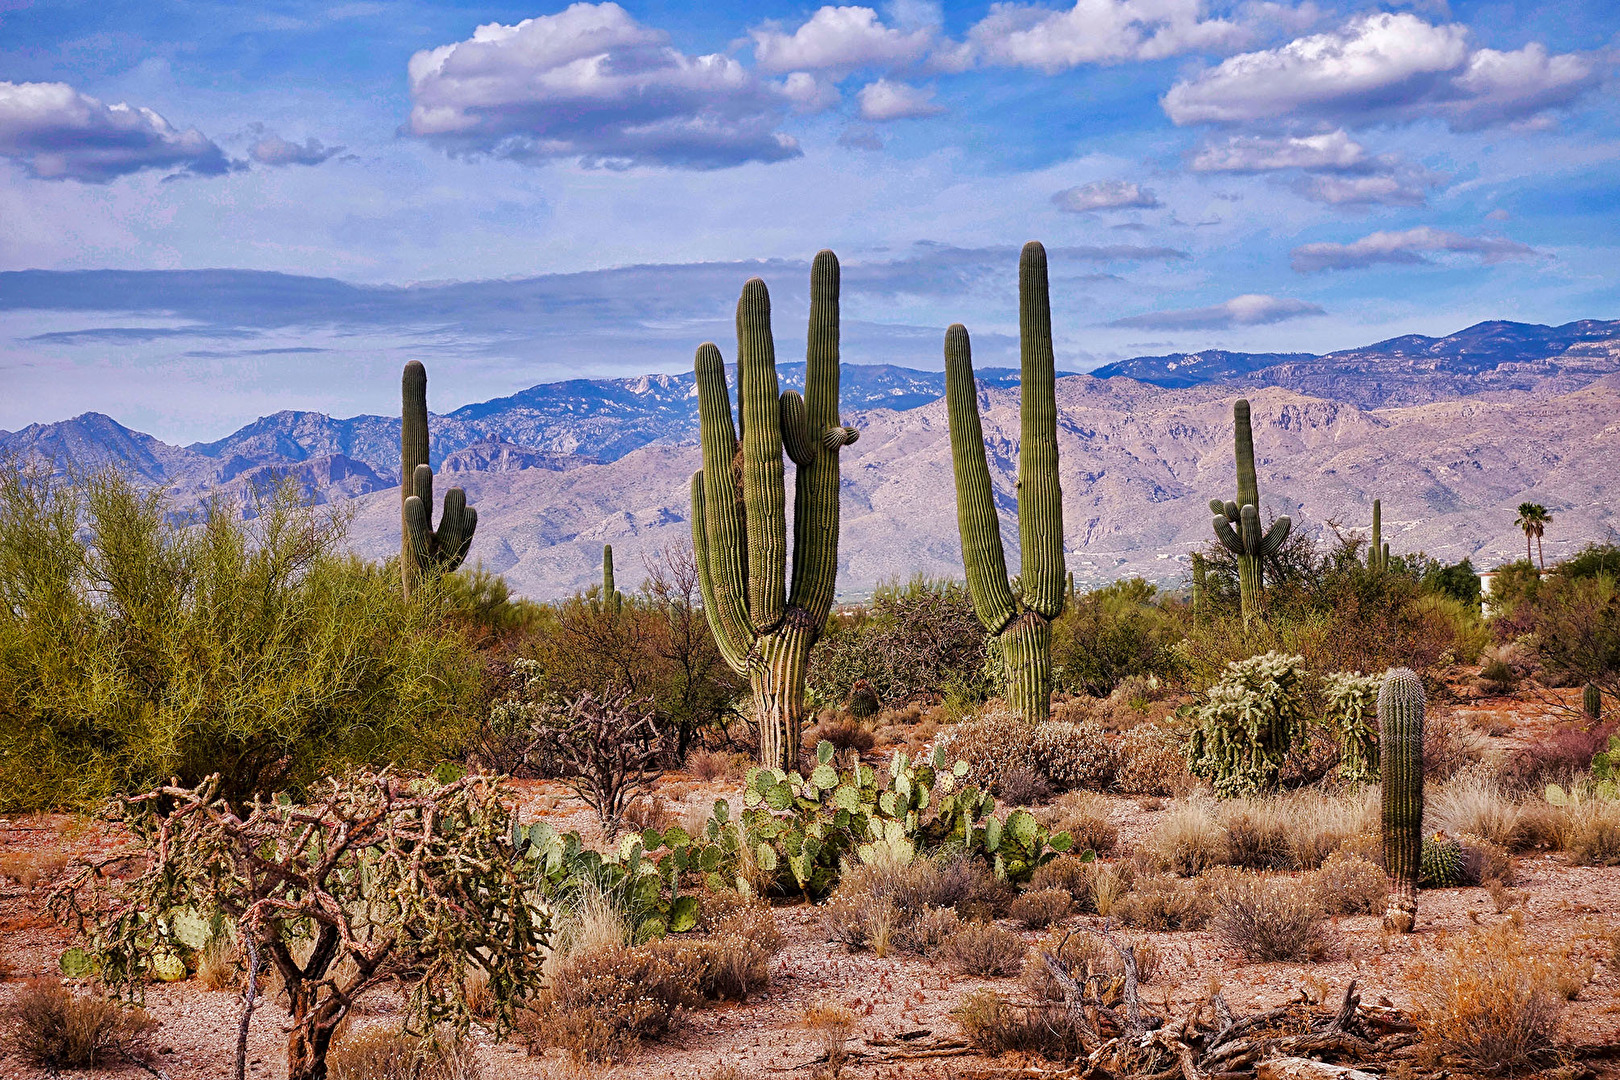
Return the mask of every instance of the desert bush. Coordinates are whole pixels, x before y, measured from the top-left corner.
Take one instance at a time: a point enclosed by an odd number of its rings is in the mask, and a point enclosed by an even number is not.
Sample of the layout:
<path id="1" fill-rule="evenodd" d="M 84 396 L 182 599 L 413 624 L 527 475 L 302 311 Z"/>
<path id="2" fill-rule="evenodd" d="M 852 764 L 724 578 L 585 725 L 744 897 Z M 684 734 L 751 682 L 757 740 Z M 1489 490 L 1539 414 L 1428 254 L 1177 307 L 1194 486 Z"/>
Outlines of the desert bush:
<path id="1" fill-rule="evenodd" d="M 1092 882 L 1098 867 L 1098 863 L 1071 856 L 1067 856 L 1052 861 L 1039 868 L 1032 877 L 1028 885 L 1029 892 L 1057 889 L 1061 890 L 1069 896 L 1076 910 L 1085 910 L 1093 904 L 1092 893 Z"/>
<path id="2" fill-rule="evenodd" d="M 1023 719 L 995 703 L 985 708 L 976 718 L 959 723 L 946 731 L 939 741 L 949 761 L 965 761 L 970 768 L 965 781 L 999 794 L 1002 781 L 1013 773 L 1021 771 L 1038 775 L 1038 763 L 1035 759 L 1032 743 L 1032 726 Z"/>
<path id="3" fill-rule="evenodd" d="M 655 1039 L 669 1032 L 675 1024 L 680 1010 L 698 1003 L 704 964 L 694 949 L 612 946 L 572 952 L 556 966 L 547 984 L 518 1019 L 518 1031 L 534 1046 L 566 1049 L 576 1059 L 593 1062 L 612 1061 L 637 1041 Z"/>
<path id="4" fill-rule="evenodd" d="M 855 719 L 835 717 L 821 720 L 801 735 L 801 746 L 814 748 L 823 740 L 832 743 L 838 750 L 870 751 L 875 744 L 873 732 Z"/>
<path id="5" fill-rule="evenodd" d="M 1225 863 L 1229 856 L 1226 834 L 1208 801 L 1189 798 L 1176 803 L 1155 825 L 1137 848 L 1138 855 L 1158 868 L 1183 876 L 1196 876 L 1211 867 Z"/>
<path id="6" fill-rule="evenodd" d="M 1326 955 L 1329 944 L 1325 923 L 1325 914 L 1310 886 L 1293 880 L 1242 875 L 1222 888 L 1216 902 L 1216 912 L 1210 924 L 1219 939 L 1242 952 L 1246 958 L 1255 961 L 1318 961 Z"/>
<path id="7" fill-rule="evenodd" d="M 1123 962 L 1115 946 L 1098 934 L 1087 932 L 1052 931 L 1039 940 L 1026 956 L 1020 981 L 1029 996 L 1038 1001 L 1063 1001 L 1064 989 L 1045 964 L 1042 954 L 1049 954 L 1070 977 L 1083 984 L 1088 976 L 1101 976 L 1110 979 L 1123 974 Z M 1156 979 L 1161 961 L 1158 949 L 1143 937 L 1123 941 L 1115 936 L 1114 943 L 1131 948 L 1136 966 L 1139 985 L 1149 985 Z M 1117 995 L 1117 987 L 1107 988 Z"/>
<path id="8" fill-rule="evenodd" d="M 1605 723 L 1591 729 L 1581 724 L 1563 723 L 1537 738 L 1533 743 L 1515 748 L 1502 764 L 1499 774 L 1502 784 L 1517 791 L 1540 793 L 1549 782 L 1567 786 L 1588 771 L 1596 755 L 1605 748 L 1616 727 L 1613 723 Z"/>
<path id="9" fill-rule="evenodd" d="M 1569 977 L 1568 959 L 1536 947 L 1510 922 L 1446 940 L 1440 959 L 1420 962 L 1410 969 L 1409 981 L 1421 1004 L 1415 1019 L 1426 1043 L 1483 1071 L 1516 1070 L 1534 1062 L 1538 1056 L 1552 1050 L 1566 1002 L 1559 985 Z"/>
<path id="10" fill-rule="evenodd" d="M 235 508 L 216 501 L 198 521 L 168 515 L 161 492 L 142 492 L 110 472 L 78 484 L 7 466 L 0 469 L 0 699 L 7 701 L 8 721 L 0 727 L 0 811 L 93 804 L 117 791 L 143 790 L 175 776 L 187 785 L 222 770 L 232 798 L 306 786 L 343 769 L 386 762 L 425 767 L 460 752 L 483 709 L 485 672 L 478 655 L 452 626 L 443 590 L 428 587 L 405 603 L 396 577 L 346 554 L 344 514 L 305 504 L 295 486 L 285 485 L 259 499 L 246 522 Z"/>
<path id="11" fill-rule="evenodd" d="M 901 920 L 900 912 L 889 899 L 866 893 L 836 891 L 820 908 L 819 921 L 822 933 L 831 941 L 841 944 L 850 951 L 859 951 L 872 947 L 879 957 L 887 955 L 891 936 Z"/>
<path id="12" fill-rule="evenodd" d="M 1509 850 L 1524 851 L 1532 845 L 1523 823 L 1524 811 L 1521 800 L 1507 792 L 1485 772 L 1476 769 L 1462 772 L 1425 794 L 1424 817 L 1424 835 L 1442 831 L 1453 835 L 1472 834 Z"/>
<path id="13" fill-rule="evenodd" d="M 53 851 L 14 851 L 0 854 L 0 878 L 8 879 L 27 890 L 51 883 L 66 866 L 69 860 L 64 853 Z"/>
<path id="14" fill-rule="evenodd" d="M 1038 814 L 1042 821 L 1052 832 L 1068 832 L 1074 840 L 1073 850 L 1079 852 L 1089 850 L 1099 854 L 1110 852 L 1118 841 L 1118 829 L 1109 819 L 1110 808 L 1108 800 L 1099 794 L 1082 790 L 1065 793 Z"/>
<path id="15" fill-rule="evenodd" d="M 945 907 L 930 907 L 904 920 L 897 931 L 895 940 L 905 950 L 926 957 L 934 956 L 943 942 L 961 929 L 962 921 L 953 908 Z"/>
<path id="16" fill-rule="evenodd" d="M 1032 806 L 1046 802 L 1051 797 L 1051 788 L 1046 778 L 1040 773 L 1032 769 L 1016 767 L 1004 772 L 995 788 L 995 792 L 1006 806 Z"/>
<path id="17" fill-rule="evenodd" d="M 0 1013 L 12 1048 L 26 1062 L 54 1072 L 58 1069 L 95 1067 L 133 1047 L 158 1025 L 141 1010 L 128 1008 L 102 997 L 76 993 L 53 980 L 35 980 L 26 985 Z"/>
<path id="18" fill-rule="evenodd" d="M 1036 726 L 1033 736 L 1033 752 L 1046 778 L 1055 786 L 1062 789 L 1080 788 L 1103 789 L 1112 783 L 1116 771 L 1115 754 L 1103 729 L 1094 722 L 1080 722 L 1049 721 Z"/>
<path id="19" fill-rule="evenodd" d="M 729 781 L 741 781 L 754 763 L 749 756 L 741 753 L 718 751 L 698 748 L 689 752 L 686 759 L 686 768 L 697 778 L 704 781 L 724 780 Z"/>
<path id="20" fill-rule="evenodd" d="M 1461 847 L 1463 858 L 1462 880 L 1467 885 L 1506 886 L 1514 883 L 1517 873 L 1515 861 L 1510 851 L 1505 847 L 1479 836 L 1463 833 L 1457 837 Z"/>
<path id="21" fill-rule="evenodd" d="M 1007 915 L 1027 930 L 1042 930 L 1067 917 L 1074 909 L 1074 900 L 1066 888 L 1029 889 L 1016 897 L 1009 906 Z"/>
<path id="22" fill-rule="evenodd" d="M 1375 914 L 1383 911 L 1390 885 L 1386 872 L 1372 861 L 1357 855 L 1336 852 L 1323 861 L 1320 867 L 1308 875 L 1305 879 L 1312 891 L 1316 904 L 1328 915 L 1358 915 Z"/>
<path id="23" fill-rule="evenodd" d="M 984 977 L 1001 977 L 1015 975 L 1020 969 L 1025 951 L 1023 940 L 1016 934 L 989 923 L 968 923 L 942 942 L 939 948 L 939 957 L 949 966 L 960 974 Z"/>
<path id="24" fill-rule="evenodd" d="M 1304 657 L 1283 655 L 1273 652 L 1228 664 L 1220 680 L 1208 689 L 1196 710 L 1197 725 L 1187 743 L 1187 763 L 1193 774 L 1211 780 L 1217 792 L 1225 797 L 1251 795 L 1274 788 L 1283 762 L 1305 731 Z"/>
<path id="25" fill-rule="evenodd" d="M 1446 780 L 1462 771 L 1479 766 L 1489 756 L 1490 748 L 1487 739 L 1465 722 L 1453 709 L 1442 707 L 1431 709 L 1426 716 L 1424 728 L 1423 763 L 1425 779 L 1432 782 Z"/>
<path id="26" fill-rule="evenodd" d="M 1550 579 L 1540 584 L 1533 597 L 1517 606 L 1510 615 L 1495 621 L 1498 636 L 1518 634 L 1534 644 L 1537 662 L 1544 670 L 1543 680 L 1552 685 L 1573 686 L 1593 682 L 1610 696 L 1620 694 L 1620 587 L 1612 560 L 1605 568 L 1579 577 L 1566 572 L 1562 563 Z"/>
<path id="27" fill-rule="evenodd" d="M 1257 869 L 1284 869 L 1292 864 L 1290 837 L 1291 816 L 1283 803 L 1276 799 L 1245 799 L 1227 801 L 1215 808 L 1216 820 L 1225 834 L 1225 853 L 1223 861 L 1233 866 Z"/>
<path id="28" fill-rule="evenodd" d="M 481 1080 L 484 1074 L 468 1041 L 449 1033 L 429 1040 L 382 1026 L 373 1026 L 360 1030 L 347 1029 L 336 1039 L 328 1058 L 329 1080 Z"/>
<path id="29" fill-rule="evenodd" d="M 891 946 L 909 947 L 918 939 L 927 943 L 928 933 L 920 939 L 901 931 L 916 919 L 949 902 L 939 864 L 923 857 L 905 864 L 893 859 L 852 867 L 841 876 L 839 886 L 822 909 L 820 920 L 825 934 L 852 950 L 871 948 L 881 957 L 887 954 Z"/>
<path id="30" fill-rule="evenodd" d="M 1113 912 L 1124 925 L 1143 930 L 1157 932 L 1204 929 L 1213 912 L 1213 901 L 1207 884 L 1199 881 L 1185 881 L 1169 875 L 1137 877 L 1129 892 L 1113 903 Z"/>
<path id="31" fill-rule="evenodd" d="M 1188 790 L 1192 782 L 1183 750 L 1183 739 L 1174 729 L 1144 722 L 1126 732 L 1119 744 L 1117 758 L 1116 785 L 1121 792 L 1128 794 L 1154 796 L 1173 796 Z"/>
<path id="32" fill-rule="evenodd" d="M 980 989 L 964 995 L 951 1015 L 970 1044 L 987 1055 L 999 1055 L 1007 1052 L 1034 1053 L 1055 1061 L 1073 1061 L 1085 1053 L 1084 1034 L 1062 1005 L 1044 1003 L 1032 1005 L 1009 1002 L 994 990 Z"/>
<path id="33" fill-rule="evenodd" d="M 981 698 L 988 687 L 985 677 L 986 638 L 962 582 L 930 580 L 918 577 L 906 585 L 890 584 L 877 589 L 869 606 L 850 614 L 834 614 L 830 619 L 824 637 L 812 655 L 806 683 L 816 700 L 828 703 L 844 702 L 857 681 L 866 679 L 879 699 L 889 704 L 932 697 L 951 688 L 971 698 Z"/>
<path id="34" fill-rule="evenodd" d="M 952 907 L 962 918 L 977 921 L 985 921 L 996 918 L 1011 900 L 1015 891 L 1009 883 L 997 878 L 983 861 L 962 855 L 945 858 L 939 865 L 940 873 L 938 899 L 939 905 Z"/>
<path id="35" fill-rule="evenodd" d="M 1579 865 L 1620 866 L 1620 801 L 1604 797 L 1593 790 L 1589 784 L 1579 784 L 1557 794 L 1556 825 L 1559 846 Z"/>
<path id="36" fill-rule="evenodd" d="M 849 1009 L 830 1001 L 818 1000 L 806 1007 L 802 1022 L 821 1046 L 821 1057 L 825 1058 L 825 1069 L 817 1073 L 818 1080 L 836 1080 L 848 1060 L 847 1043 L 855 1029 L 856 1015 Z"/>
<path id="37" fill-rule="evenodd" d="M 1177 647 L 1182 637 L 1179 620 L 1155 586 L 1138 577 L 1113 583 L 1077 596 L 1053 625 L 1052 652 L 1055 682 L 1060 689 L 1106 698 L 1121 682 L 1133 678 L 1155 677 L 1167 681 L 1177 681 L 1185 674 L 1185 659 Z"/>
<path id="38" fill-rule="evenodd" d="M 1128 863 L 1119 862 L 1107 865 L 1097 865 L 1090 884 L 1090 905 L 1098 915 L 1107 918 L 1114 914 L 1122 898 L 1128 894 L 1136 876 Z"/>
<path id="39" fill-rule="evenodd" d="M 1339 776 L 1349 783 L 1366 783 L 1379 777 L 1378 728 L 1375 700 L 1383 678 L 1378 675 L 1363 675 L 1357 672 L 1332 672 L 1322 678 L 1326 704 L 1325 721 L 1338 737 L 1340 757 Z"/>

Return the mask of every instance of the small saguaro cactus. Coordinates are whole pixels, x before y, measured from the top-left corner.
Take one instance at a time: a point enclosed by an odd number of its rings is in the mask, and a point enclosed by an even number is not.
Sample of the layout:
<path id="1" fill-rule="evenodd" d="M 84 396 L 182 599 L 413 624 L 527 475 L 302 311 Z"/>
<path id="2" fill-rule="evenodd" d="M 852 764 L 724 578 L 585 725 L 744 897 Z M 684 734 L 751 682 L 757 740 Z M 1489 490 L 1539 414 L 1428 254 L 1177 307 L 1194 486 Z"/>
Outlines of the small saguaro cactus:
<path id="1" fill-rule="evenodd" d="M 1387 674 L 1378 695 L 1377 708 L 1379 721 L 1382 791 L 1382 841 L 1386 867 L 1393 883 L 1386 910 L 1385 923 L 1389 928 L 1407 934 L 1415 926 L 1418 880 L 1422 872 L 1423 768 L 1423 740 L 1425 697 L 1421 679 L 1409 668 L 1395 668 Z"/>
<path id="2" fill-rule="evenodd" d="M 401 565 L 403 592 L 408 599 L 425 575 L 451 572 L 461 565 L 468 553 L 477 523 L 477 510 L 467 505 L 464 490 L 455 486 L 446 492 L 438 529 L 432 527 L 433 499 L 433 475 L 429 460 L 429 435 L 426 396 L 427 378 L 424 366 L 414 359 L 405 365 L 402 380 L 401 494 L 402 504 L 402 532 Z"/>
<path id="3" fill-rule="evenodd" d="M 1190 557 L 1192 569 L 1191 590 L 1192 609 L 1195 625 L 1202 625 L 1207 601 L 1207 565 L 1203 553 L 1193 552 Z"/>
<path id="4" fill-rule="evenodd" d="M 1594 682 L 1589 682 L 1583 687 L 1582 700 L 1582 709 L 1584 717 L 1587 723 L 1594 726 L 1601 722 L 1602 716 L 1602 700 L 1600 688 Z"/>
<path id="5" fill-rule="evenodd" d="M 1291 528 L 1291 519 L 1280 515 L 1269 529 L 1262 530 L 1259 512 L 1259 495 L 1255 467 L 1249 401 L 1241 398 L 1234 403 L 1235 453 L 1238 478 L 1238 500 L 1232 501 L 1210 500 L 1210 508 L 1214 515 L 1213 527 L 1220 543 L 1235 554 L 1238 566 L 1242 616 L 1246 626 L 1258 612 L 1263 598 L 1263 560 L 1280 550 Z"/>
<path id="6" fill-rule="evenodd" d="M 757 277 L 744 284 L 737 310 L 739 411 L 735 423 L 721 355 L 714 343 L 700 345 L 695 360 L 704 468 L 691 478 L 692 529 L 704 611 L 720 652 L 734 670 L 749 677 L 754 696 L 763 767 L 795 770 L 804 715 L 804 681 L 810 650 L 826 624 L 834 596 L 839 528 L 839 449 L 856 441 L 857 431 L 842 425 L 838 413 L 839 371 L 839 265 L 832 251 L 821 251 L 812 265 L 805 394 L 779 392 L 766 285 Z M 791 593 L 788 588 L 784 448 L 797 467 Z"/>
<path id="7" fill-rule="evenodd" d="M 602 602 L 612 614 L 617 615 L 622 607 L 622 594 L 616 589 L 615 582 L 613 560 L 613 553 L 611 545 L 604 545 L 603 552 L 603 559 Z"/>
<path id="8" fill-rule="evenodd" d="M 1051 688 L 1051 623 L 1065 610 L 1066 590 L 1061 495 L 1059 482 L 1054 367 L 1046 253 L 1039 242 L 1029 242 L 1022 250 L 1019 267 L 1021 363 L 1020 403 L 1021 423 L 1017 492 L 1022 566 L 1016 593 L 1009 579 L 984 444 L 968 331 L 958 323 L 948 329 L 945 341 L 946 394 L 957 496 L 959 528 L 969 594 L 976 613 L 1001 658 L 1005 681 L 1004 693 L 1013 712 L 1032 722 L 1045 721 L 1049 716 Z"/>
<path id="9" fill-rule="evenodd" d="M 1367 562 L 1369 569 L 1380 571 L 1387 570 L 1387 546 L 1382 542 L 1381 521 L 1381 501 L 1374 498 L 1372 506 L 1372 515 L 1371 538 L 1368 550 Z"/>

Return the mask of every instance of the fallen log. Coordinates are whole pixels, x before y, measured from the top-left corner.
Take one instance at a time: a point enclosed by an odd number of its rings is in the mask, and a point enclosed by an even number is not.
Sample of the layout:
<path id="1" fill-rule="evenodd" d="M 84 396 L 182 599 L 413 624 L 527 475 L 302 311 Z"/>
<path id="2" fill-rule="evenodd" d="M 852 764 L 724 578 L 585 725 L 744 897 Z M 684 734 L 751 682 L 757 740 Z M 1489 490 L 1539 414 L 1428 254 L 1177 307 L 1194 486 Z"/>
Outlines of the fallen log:
<path id="1" fill-rule="evenodd" d="M 1325 1063 L 1314 1059 L 1302 1057 L 1272 1057 L 1259 1062 L 1254 1073 L 1256 1080 L 1380 1080 L 1373 1074 L 1346 1066 Z"/>

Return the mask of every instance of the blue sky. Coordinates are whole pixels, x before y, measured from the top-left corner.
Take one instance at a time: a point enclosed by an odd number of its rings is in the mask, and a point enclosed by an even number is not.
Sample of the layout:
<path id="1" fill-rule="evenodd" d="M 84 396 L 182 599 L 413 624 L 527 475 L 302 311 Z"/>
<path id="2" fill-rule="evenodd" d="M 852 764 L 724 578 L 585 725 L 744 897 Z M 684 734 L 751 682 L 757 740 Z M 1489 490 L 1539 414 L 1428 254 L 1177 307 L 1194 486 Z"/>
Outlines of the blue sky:
<path id="1" fill-rule="evenodd" d="M 831 246 L 845 263 L 846 360 L 938 367 L 943 326 L 967 322 L 983 364 L 1014 355 L 1016 246 L 1037 237 L 1051 249 L 1060 364 L 1076 371 L 1132 355 L 1204 348 L 1325 352 L 1407 332 L 1444 333 L 1488 317 L 1544 322 L 1619 316 L 1620 150 L 1614 78 L 1620 19 L 1609 2 L 1412 4 L 1115 0 L 820 7 L 774 4 L 83 3 L 0 0 L 0 270 L 257 271 L 340 280 L 358 291 L 285 277 L 0 276 L 0 428 L 99 410 L 172 441 L 212 438 L 276 408 L 391 412 L 399 363 L 420 356 L 432 370 L 436 410 L 552 379 L 682 369 L 705 336 L 729 351 L 729 312 L 743 278 L 762 271 L 774 290 L 784 354 L 796 350 L 808 257 Z"/>

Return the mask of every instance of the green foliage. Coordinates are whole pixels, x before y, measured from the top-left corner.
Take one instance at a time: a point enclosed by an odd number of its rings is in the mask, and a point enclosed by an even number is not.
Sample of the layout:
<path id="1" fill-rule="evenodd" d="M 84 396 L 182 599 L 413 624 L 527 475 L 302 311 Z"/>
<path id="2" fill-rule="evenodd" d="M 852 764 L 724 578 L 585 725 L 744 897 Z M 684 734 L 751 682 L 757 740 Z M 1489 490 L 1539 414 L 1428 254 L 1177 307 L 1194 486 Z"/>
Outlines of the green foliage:
<path id="1" fill-rule="evenodd" d="M 438 584 L 445 617 L 480 642 L 508 641 L 534 629 L 540 616 L 541 604 L 513 596 L 503 577 L 488 571 L 480 563 L 469 569 L 465 567 L 441 577 Z"/>
<path id="2" fill-rule="evenodd" d="M 1154 586 L 1139 578 L 1125 579 L 1080 595 L 1053 625 L 1054 683 L 1061 689 L 1100 697 L 1108 695 L 1124 678 L 1152 676 L 1174 684 L 1186 676 L 1186 653 L 1178 647 L 1183 638 L 1182 621 Z"/>
<path id="3" fill-rule="evenodd" d="M 1613 543 L 1591 543 L 1575 555 L 1559 563 L 1555 568 L 1557 574 L 1562 578 L 1573 580 L 1594 579 L 1603 576 L 1613 578 L 1620 577 L 1620 546 Z"/>
<path id="4" fill-rule="evenodd" d="M 1283 761 L 1305 732 L 1304 658 L 1271 652 L 1228 664 L 1222 679 L 1208 689 L 1193 713 L 1197 723 L 1187 742 L 1188 768 L 1196 775 L 1209 779 L 1222 797 L 1247 797 L 1274 788 Z"/>
<path id="5" fill-rule="evenodd" d="M 986 642 L 965 587 L 959 582 L 918 577 L 903 586 L 892 584 L 878 588 L 866 607 L 830 616 L 824 638 L 812 655 L 807 684 L 816 700 L 827 703 L 843 703 L 859 681 L 869 683 L 879 700 L 892 704 L 928 698 L 953 690 L 959 695 L 981 700 L 990 687 L 984 673 Z"/>
<path id="6" fill-rule="evenodd" d="M 1481 594 L 1481 586 L 1478 572 L 1469 559 L 1465 558 L 1458 563 L 1447 565 L 1436 564 L 1425 568 L 1421 580 L 1424 589 L 1450 597 L 1476 613 L 1479 609 Z"/>
<path id="7" fill-rule="evenodd" d="M 556 902 L 574 901 L 587 888 L 606 898 L 624 916 L 636 943 L 694 929 L 702 912 L 699 895 L 681 892 L 682 875 L 705 872 L 717 887 L 725 884 L 718 874 L 722 867 L 736 862 L 735 834 L 726 835 L 717 823 L 724 823 L 727 811 L 723 802 L 716 804 L 715 826 L 707 837 L 692 837 L 679 826 L 623 836 L 616 851 L 604 854 L 585 846 L 578 832 L 560 833 L 544 822 L 513 826 L 513 846 L 533 867 L 535 883 L 541 894 Z"/>
<path id="8" fill-rule="evenodd" d="M 1323 680 L 1326 703 L 1325 721 L 1338 737 L 1340 745 L 1339 776 L 1349 783 L 1368 783 L 1379 777 L 1378 732 L 1376 718 L 1376 698 L 1383 679 L 1381 675 L 1363 675 L 1359 671 L 1329 673 Z"/>
<path id="9" fill-rule="evenodd" d="M 142 789 L 173 776 L 191 784 L 218 770 L 227 778 L 227 796 L 304 786 L 349 766 L 383 762 L 427 765 L 458 753 L 483 703 L 483 666 L 464 638 L 450 627 L 443 594 L 430 586 L 410 605 L 383 568 L 362 563 L 343 553 L 346 518 L 305 504 L 292 484 L 262 495 L 246 520 L 219 501 L 196 523 L 170 517 L 160 492 L 142 492 L 110 472 L 75 483 L 12 467 L 0 474 L 0 811 L 91 805 L 116 791 Z"/>

